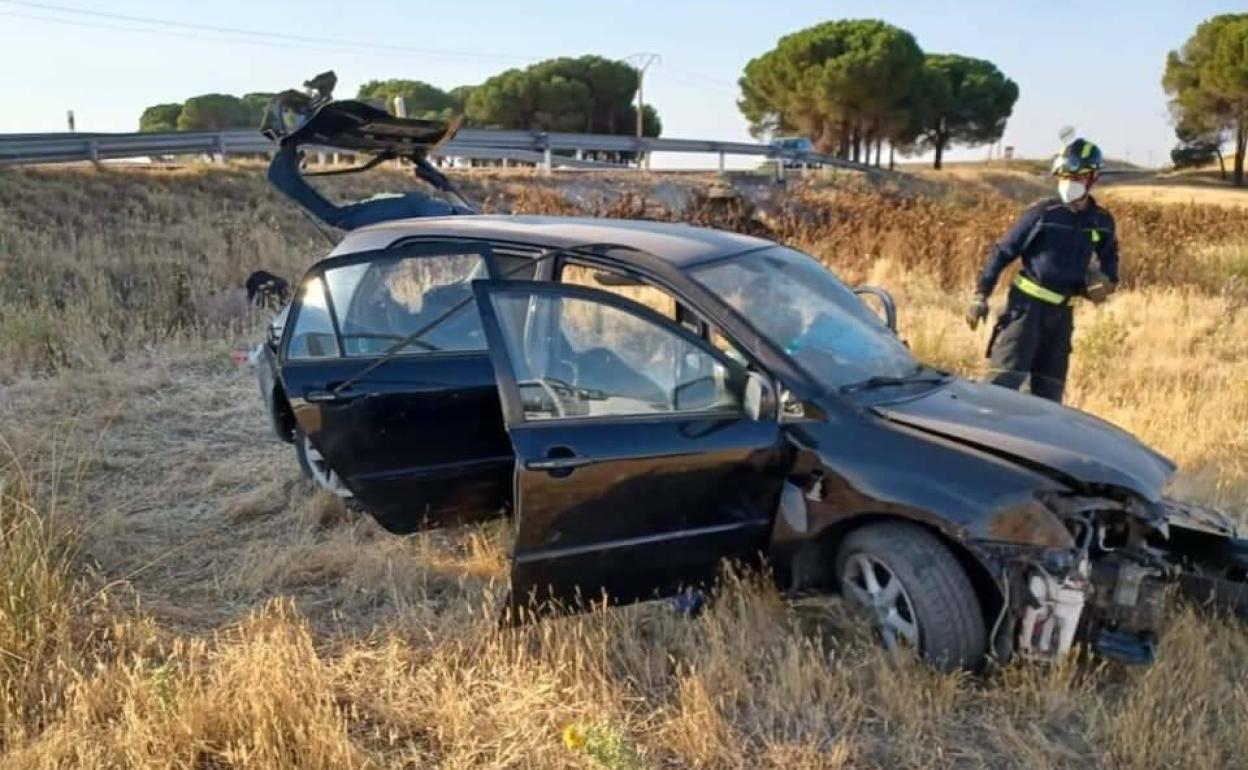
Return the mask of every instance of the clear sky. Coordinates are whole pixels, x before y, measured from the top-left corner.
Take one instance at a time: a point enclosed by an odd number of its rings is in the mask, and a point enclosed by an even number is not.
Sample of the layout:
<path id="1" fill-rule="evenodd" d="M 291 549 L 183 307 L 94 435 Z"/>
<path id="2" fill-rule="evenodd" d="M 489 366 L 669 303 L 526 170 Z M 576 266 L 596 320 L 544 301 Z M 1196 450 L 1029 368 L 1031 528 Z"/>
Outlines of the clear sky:
<path id="1" fill-rule="evenodd" d="M 1167 51 L 1180 45 L 1200 21 L 1218 13 L 1243 11 L 1243 1 L 1206 0 L 925 2 L 878 0 L 874 2 L 699 0 L 695 2 L 522 0 L 337 1 L 218 0 L 209 4 L 147 0 L 0 2 L 0 133 L 64 130 L 66 109 L 74 108 L 80 131 L 134 131 L 143 107 L 206 92 L 274 91 L 296 86 L 313 73 L 332 68 L 340 75 L 338 96 L 350 96 L 365 79 L 396 77 L 422 79 L 442 87 L 476 83 L 502 69 L 553 56 L 592 53 L 613 57 L 652 51 L 662 57 L 647 74 L 645 96 L 658 109 L 668 137 L 748 139 L 746 126 L 736 107 L 736 81 L 745 63 L 791 31 L 834 18 L 879 18 L 912 31 L 925 52 L 957 52 L 991 60 L 1019 84 L 1021 93 L 1004 139 L 1024 157 L 1041 157 L 1056 150 L 1058 129 L 1067 123 L 1100 144 L 1108 155 L 1143 163 L 1164 163 L 1174 141 L 1160 80 Z M 139 22 L 139 17 L 243 31 L 237 32 L 199 30 Z M 301 42 L 263 37 L 265 31 L 314 39 Z M 955 151 L 954 158 L 982 158 L 986 149 Z"/>

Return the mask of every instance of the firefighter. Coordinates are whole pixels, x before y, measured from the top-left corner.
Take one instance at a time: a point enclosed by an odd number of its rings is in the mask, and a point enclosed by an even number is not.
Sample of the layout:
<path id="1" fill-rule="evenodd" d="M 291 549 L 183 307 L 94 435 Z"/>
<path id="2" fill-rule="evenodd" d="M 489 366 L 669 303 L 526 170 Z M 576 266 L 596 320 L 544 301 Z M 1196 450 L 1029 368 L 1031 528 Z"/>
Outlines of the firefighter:
<path id="1" fill-rule="evenodd" d="M 1089 194 L 1102 169 L 1103 157 L 1099 147 L 1081 137 L 1067 144 L 1053 163 L 1052 173 L 1057 179 L 1057 197 L 1045 199 L 1028 208 L 991 251 L 965 315 L 972 330 L 989 315 L 988 299 L 1003 270 L 1016 259 L 1021 259 L 1021 269 L 1010 286 L 1008 300 L 991 333 L 987 353 L 990 363 L 988 382 L 1018 390 L 1028 380 L 1031 394 L 1061 402 L 1067 374 L 1073 328 L 1073 303 L 1081 296 L 1100 304 L 1115 290 L 1118 282 L 1118 248 L 1113 217 Z"/>

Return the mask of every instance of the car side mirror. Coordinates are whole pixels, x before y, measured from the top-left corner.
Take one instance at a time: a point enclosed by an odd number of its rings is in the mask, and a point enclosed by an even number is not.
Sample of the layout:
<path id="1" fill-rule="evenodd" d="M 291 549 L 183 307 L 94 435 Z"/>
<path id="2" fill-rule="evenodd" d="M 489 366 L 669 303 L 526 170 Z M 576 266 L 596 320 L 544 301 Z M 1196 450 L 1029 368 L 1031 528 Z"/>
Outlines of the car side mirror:
<path id="1" fill-rule="evenodd" d="M 865 285 L 854 288 L 854 293 L 860 297 L 865 296 L 870 296 L 876 299 L 881 304 L 883 319 L 888 328 L 895 334 L 897 333 L 897 315 L 895 302 L 888 291 L 879 287 Z"/>
<path id="2" fill-rule="evenodd" d="M 718 390 L 717 381 L 712 376 L 705 376 L 680 384 L 675 388 L 673 400 L 675 409 L 679 411 L 689 411 L 708 408 L 715 403 Z"/>
<path id="3" fill-rule="evenodd" d="M 753 371 L 748 371 L 746 375 L 743 403 L 745 413 L 753 421 L 769 420 L 775 418 L 777 402 L 775 389 L 768 378 L 760 373 Z"/>

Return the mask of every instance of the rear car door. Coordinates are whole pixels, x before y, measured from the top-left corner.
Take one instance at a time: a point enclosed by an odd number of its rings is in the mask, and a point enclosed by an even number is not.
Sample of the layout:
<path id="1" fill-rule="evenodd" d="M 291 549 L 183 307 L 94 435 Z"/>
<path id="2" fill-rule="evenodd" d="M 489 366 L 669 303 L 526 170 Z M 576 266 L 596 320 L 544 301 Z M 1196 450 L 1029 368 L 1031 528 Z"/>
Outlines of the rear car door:
<path id="1" fill-rule="evenodd" d="M 490 247 L 479 243 L 423 241 L 334 260 L 306 276 L 284 336 L 281 355 L 283 381 L 299 426 L 359 501 L 388 529 L 398 532 L 474 520 L 496 514 L 510 499 L 511 458 L 483 330 L 469 282 L 496 274 Z M 388 356 L 393 346 L 443 316 L 447 317 L 421 337 Z"/>
<path id="2" fill-rule="evenodd" d="M 582 607 L 605 596 L 617 603 L 670 594 L 681 586 L 711 580 L 721 559 L 754 562 L 765 546 L 784 475 L 786 452 L 775 415 L 760 415 L 745 399 L 752 375 L 690 331 L 635 302 L 600 290 L 554 283 L 492 281 L 474 283 L 515 459 L 516 537 L 511 575 L 513 611 L 545 606 Z"/>

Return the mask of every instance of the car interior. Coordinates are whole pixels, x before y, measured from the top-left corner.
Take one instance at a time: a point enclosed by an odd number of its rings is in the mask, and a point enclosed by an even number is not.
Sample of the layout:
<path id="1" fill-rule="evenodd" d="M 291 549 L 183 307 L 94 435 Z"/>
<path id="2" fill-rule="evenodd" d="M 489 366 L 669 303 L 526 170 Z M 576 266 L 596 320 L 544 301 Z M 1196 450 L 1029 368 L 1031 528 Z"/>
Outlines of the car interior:
<path id="1" fill-rule="evenodd" d="M 341 307 L 339 322 L 343 338 L 344 354 L 348 356 L 373 356 L 381 354 L 471 297 L 470 281 L 481 261 L 475 254 L 452 257 L 434 257 L 363 263 L 326 271 L 336 310 Z M 402 354 L 426 351 L 462 351 L 484 349 L 485 343 L 479 316 L 469 303 L 398 352 Z M 358 284 L 353 288 L 346 285 L 352 277 Z"/>
<path id="2" fill-rule="evenodd" d="M 701 346 L 629 310 L 581 298 L 544 295 L 503 295 L 494 299 L 528 419 L 705 411 L 739 411 L 745 382 L 744 368 L 730 360 L 721 360 Z M 566 284 L 588 286 L 636 302 L 681 325 L 695 335 L 705 333 L 705 326 L 670 294 L 631 275 L 571 260 L 561 264 L 558 281 Z"/>

